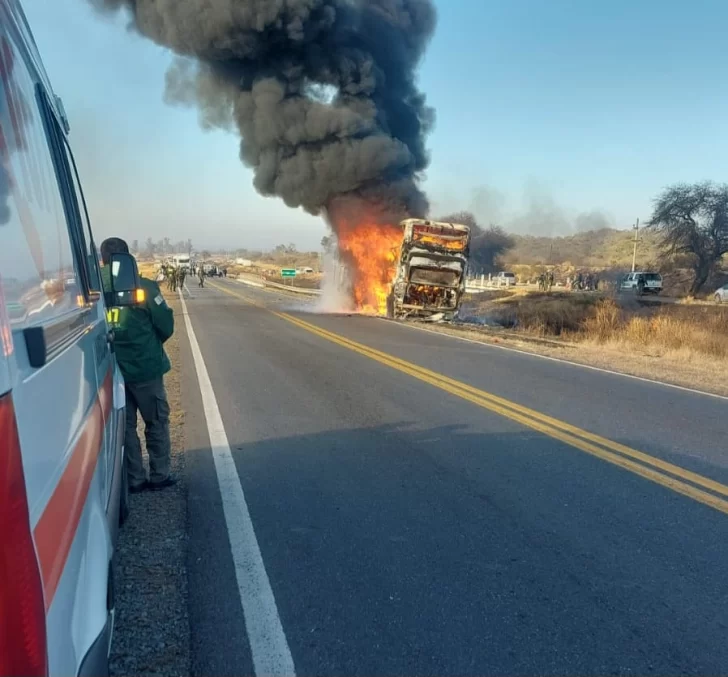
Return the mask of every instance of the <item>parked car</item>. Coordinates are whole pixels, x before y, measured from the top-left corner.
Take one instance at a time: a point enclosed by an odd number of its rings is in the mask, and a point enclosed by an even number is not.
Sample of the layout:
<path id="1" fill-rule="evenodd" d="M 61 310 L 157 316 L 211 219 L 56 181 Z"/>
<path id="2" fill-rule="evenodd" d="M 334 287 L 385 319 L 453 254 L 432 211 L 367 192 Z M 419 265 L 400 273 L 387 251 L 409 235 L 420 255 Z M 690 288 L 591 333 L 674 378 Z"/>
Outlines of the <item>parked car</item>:
<path id="1" fill-rule="evenodd" d="M 516 285 L 516 278 L 515 274 L 511 272 L 502 271 L 492 278 L 492 282 L 495 286 L 500 287 L 508 287 Z"/>
<path id="2" fill-rule="evenodd" d="M 652 294 L 660 294 L 663 288 L 663 278 L 659 273 L 653 272 L 631 272 L 621 280 L 619 287 L 620 291 L 634 291 L 637 295 Z"/>
<path id="3" fill-rule="evenodd" d="M 726 284 L 716 290 L 714 294 L 714 299 L 717 303 L 728 302 L 728 284 Z"/>
<path id="4" fill-rule="evenodd" d="M 106 675 L 114 616 L 114 552 L 119 525 L 128 510 L 123 444 L 125 403 L 123 379 L 116 363 L 94 241 L 68 138 L 69 126 L 60 99 L 54 94 L 19 0 L 1 0 L 0 5 L 0 147 L 2 183 L 0 194 L 0 277 L 11 282 L 0 286 L 0 628 L 0 675 Z"/>

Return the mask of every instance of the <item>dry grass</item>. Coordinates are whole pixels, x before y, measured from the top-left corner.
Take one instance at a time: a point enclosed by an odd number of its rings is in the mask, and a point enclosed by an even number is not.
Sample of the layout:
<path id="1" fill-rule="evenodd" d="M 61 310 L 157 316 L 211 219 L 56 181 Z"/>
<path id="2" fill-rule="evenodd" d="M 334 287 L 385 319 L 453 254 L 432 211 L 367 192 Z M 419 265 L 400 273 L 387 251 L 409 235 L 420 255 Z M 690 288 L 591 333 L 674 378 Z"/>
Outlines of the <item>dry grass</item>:
<path id="1" fill-rule="evenodd" d="M 138 262 L 138 267 L 140 275 L 149 279 L 155 279 L 157 272 L 156 266 L 154 263 L 146 262 Z"/>
<path id="2" fill-rule="evenodd" d="M 552 293 L 494 299 L 471 300 L 464 309 L 464 317 L 477 318 L 489 326 L 465 325 L 438 328 L 447 333 L 466 334 L 471 338 L 486 342 L 507 343 L 527 351 L 722 394 L 728 395 L 728 308 L 699 304 L 662 304 L 630 297 L 606 297 L 594 294 L 567 294 Z"/>
<path id="3" fill-rule="evenodd" d="M 631 314 L 611 299 L 605 299 L 597 304 L 591 317 L 587 319 L 582 330 L 576 337 L 601 344 L 611 344 L 640 351 L 648 351 L 658 356 L 670 353 L 680 353 L 687 357 L 698 356 L 728 360 L 728 309 L 716 308 L 695 308 L 693 312 L 685 312 L 685 307 L 664 306 L 651 314 Z"/>
<path id="4" fill-rule="evenodd" d="M 480 300 L 466 306 L 465 315 L 485 316 L 490 323 L 509 329 L 526 332 L 540 336 L 561 336 L 567 333 L 579 331 L 592 313 L 598 297 L 592 295 L 554 292 L 550 294 L 542 293 L 512 294 L 501 298 Z"/>
<path id="5" fill-rule="evenodd" d="M 487 317 L 490 323 L 508 329 L 543 337 L 562 337 L 572 342 L 587 341 L 602 344 L 618 344 L 625 348 L 666 352 L 688 350 L 698 354 L 724 359 L 728 358 L 728 308 L 695 304 L 660 304 L 628 298 L 622 299 L 590 294 L 556 293 L 533 293 L 529 295 L 490 299 L 468 307 L 466 314 Z"/>

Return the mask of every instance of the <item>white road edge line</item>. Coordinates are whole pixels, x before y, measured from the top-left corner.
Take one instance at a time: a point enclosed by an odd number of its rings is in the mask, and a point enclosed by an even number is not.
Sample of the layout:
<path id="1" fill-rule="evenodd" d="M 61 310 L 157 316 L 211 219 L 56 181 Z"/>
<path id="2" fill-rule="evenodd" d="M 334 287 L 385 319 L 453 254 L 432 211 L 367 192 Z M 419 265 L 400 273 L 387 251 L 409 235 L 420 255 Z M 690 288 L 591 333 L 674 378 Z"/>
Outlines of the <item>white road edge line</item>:
<path id="1" fill-rule="evenodd" d="M 440 332 L 430 329 L 400 322 L 395 322 L 381 318 L 376 318 L 406 329 L 420 331 L 442 337 L 446 337 L 488 348 L 492 348 L 507 351 L 582 368 L 657 385 L 699 395 L 728 401 L 728 396 L 708 392 L 635 375 L 611 370 L 555 357 L 530 352 L 526 350 L 500 345 L 456 335 L 445 332 Z"/>
<path id="2" fill-rule="evenodd" d="M 208 372 L 190 320 L 183 294 L 180 289 L 180 298 L 186 328 L 192 352 L 200 388 L 213 458 L 219 486 L 241 604 L 243 612 L 256 675 L 261 676 L 295 676 L 294 664 L 280 619 L 276 603 L 259 547 L 239 476 L 236 468 Z"/>

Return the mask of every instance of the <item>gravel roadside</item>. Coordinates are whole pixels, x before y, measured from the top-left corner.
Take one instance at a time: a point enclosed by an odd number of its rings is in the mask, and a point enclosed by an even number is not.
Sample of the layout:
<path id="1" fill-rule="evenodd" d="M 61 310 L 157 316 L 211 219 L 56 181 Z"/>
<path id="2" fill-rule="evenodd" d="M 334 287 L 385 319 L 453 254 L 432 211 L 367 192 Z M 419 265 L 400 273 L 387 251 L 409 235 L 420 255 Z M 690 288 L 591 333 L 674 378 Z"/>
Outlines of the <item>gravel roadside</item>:
<path id="1" fill-rule="evenodd" d="M 172 446 L 172 472 L 181 480 L 176 486 L 162 491 L 144 493 L 130 496 L 131 513 L 120 533 L 117 555 L 116 582 L 116 620 L 111 655 L 111 674 L 120 676 L 139 675 L 185 676 L 190 674 L 190 630 L 188 617 L 186 559 L 187 488 L 185 478 L 184 414 L 182 410 L 179 367 L 179 337 L 175 334 L 165 346 L 173 366 L 165 380 L 171 412 L 170 419 Z M 178 301 L 170 300 L 178 323 L 180 317 Z M 139 433 L 143 441 L 143 425 L 140 421 Z"/>

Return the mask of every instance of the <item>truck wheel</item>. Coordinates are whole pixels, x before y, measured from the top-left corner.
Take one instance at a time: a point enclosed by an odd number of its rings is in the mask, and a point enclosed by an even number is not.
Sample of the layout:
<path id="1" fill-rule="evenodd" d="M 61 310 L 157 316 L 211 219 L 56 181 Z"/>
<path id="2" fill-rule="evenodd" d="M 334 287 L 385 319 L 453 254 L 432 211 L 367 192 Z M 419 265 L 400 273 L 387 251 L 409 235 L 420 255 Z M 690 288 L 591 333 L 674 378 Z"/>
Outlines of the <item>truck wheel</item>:
<path id="1" fill-rule="evenodd" d="M 720 304 L 722 301 L 721 295 L 719 294 L 715 294 L 714 298 L 716 303 Z"/>
<path id="2" fill-rule="evenodd" d="M 394 319 L 395 315 L 394 304 L 394 298 L 392 294 L 387 297 L 386 306 L 386 316 L 390 319 Z"/>

